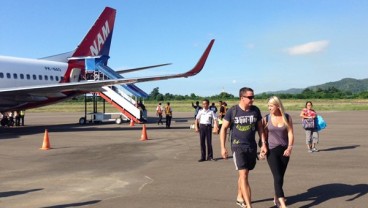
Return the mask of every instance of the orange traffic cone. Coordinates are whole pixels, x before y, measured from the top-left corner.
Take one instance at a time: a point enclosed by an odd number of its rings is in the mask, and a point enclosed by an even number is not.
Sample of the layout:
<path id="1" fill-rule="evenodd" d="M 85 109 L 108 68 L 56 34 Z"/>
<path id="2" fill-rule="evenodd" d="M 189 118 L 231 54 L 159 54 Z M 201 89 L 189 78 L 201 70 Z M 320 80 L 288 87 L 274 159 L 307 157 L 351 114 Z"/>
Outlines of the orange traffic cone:
<path id="1" fill-rule="evenodd" d="M 48 133 L 48 131 L 46 128 L 45 131 L 43 143 L 42 147 L 39 149 L 45 150 L 49 150 L 51 148 L 50 145 Z"/>
<path id="2" fill-rule="evenodd" d="M 132 118 L 130 121 L 130 126 L 134 126 L 134 122 Z"/>
<path id="3" fill-rule="evenodd" d="M 143 125 L 141 137 L 141 139 L 139 140 L 144 141 L 148 140 L 146 129 L 146 125 L 144 123 Z"/>

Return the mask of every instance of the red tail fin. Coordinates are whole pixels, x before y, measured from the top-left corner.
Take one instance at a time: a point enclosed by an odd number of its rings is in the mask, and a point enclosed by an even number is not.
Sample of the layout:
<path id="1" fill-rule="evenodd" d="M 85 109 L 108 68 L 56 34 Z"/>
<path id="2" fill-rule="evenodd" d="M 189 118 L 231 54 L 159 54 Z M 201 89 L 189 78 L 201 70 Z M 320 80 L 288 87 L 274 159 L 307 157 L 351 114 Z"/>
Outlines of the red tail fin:
<path id="1" fill-rule="evenodd" d="M 114 24 L 115 20 L 116 10 L 112 8 L 106 7 L 89 31 L 77 48 L 71 57 L 101 56 L 103 55 L 108 56 L 109 54 Z M 69 65 L 67 70 L 63 78 L 60 82 L 64 83 L 66 82 L 79 81 L 80 77 L 85 74 L 84 65 L 84 61 L 76 59 L 75 60 L 69 59 L 68 63 Z"/>
<path id="2" fill-rule="evenodd" d="M 104 55 L 109 55 L 110 46 L 112 37 L 115 18 L 116 10 L 112 8 L 106 7 L 97 20 L 85 37 L 79 45 L 73 55 L 73 57 L 91 56 Z"/>

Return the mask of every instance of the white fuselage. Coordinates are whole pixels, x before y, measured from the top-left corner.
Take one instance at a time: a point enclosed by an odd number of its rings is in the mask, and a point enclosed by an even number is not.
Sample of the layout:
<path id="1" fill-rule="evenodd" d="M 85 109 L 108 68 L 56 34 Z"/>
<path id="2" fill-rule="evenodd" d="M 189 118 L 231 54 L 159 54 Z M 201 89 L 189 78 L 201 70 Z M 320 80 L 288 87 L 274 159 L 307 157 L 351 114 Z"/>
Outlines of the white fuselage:
<path id="1" fill-rule="evenodd" d="M 59 85 L 68 68 L 68 63 L 53 61 L 38 59 L 17 58 L 15 57 L 0 56 L 0 110 L 1 112 L 13 109 L 27 109 L 45 105 L 49 103 L 54 103 L 60 100 L 68 98 L 68 96 L 64 94 L 55 92 L 48 94 L 47 91 L 47 86 Z M 29 90 L 33 88 L 41 88 L 46 89 L 42 93 L 38 93 L 39 91 L 35 90 L 27 93 L 23 90 Z"/>
<path id="2" fill-rule="evenodd" d="M 10 57 L 4 56 L 0 56 L 0 90 L 6 88 L 29 87 L 39 85 L 51 84 L 55 84 L 60 82 L 66 71 L 68 67 L 68 63 L 58 62 L 39 59 L 33 59 Z"/>

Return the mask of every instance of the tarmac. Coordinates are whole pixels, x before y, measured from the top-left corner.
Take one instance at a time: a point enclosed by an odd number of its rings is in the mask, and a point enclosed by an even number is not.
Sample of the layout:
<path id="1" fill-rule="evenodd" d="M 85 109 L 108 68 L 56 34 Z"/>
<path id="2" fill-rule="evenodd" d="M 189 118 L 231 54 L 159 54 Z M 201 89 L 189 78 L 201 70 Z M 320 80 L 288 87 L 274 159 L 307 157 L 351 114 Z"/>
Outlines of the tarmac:
<path id="1" fill-rule="evenodd" d="M 106 208 L 169 208 L 173 207 L 194 208 L 224 208 L 239 207 L 235 204 L 237 189 L 237 172 L 231 158 L 225 160 L 220 157 L 219 135 L 213 135 L 213 145 L 216 161 L 196 162 L 200 158 L 199 135 L 188 127 L 194 122 L 192 111 L 187 113 L 174 113 L 172 128 L 168 129 L 153 122 L 157 119 L 149 113 L 151 123 L 146 124 L 148 141 L 141 141 L 142 125 L 138 124 L 132 127 L 127 122 L 120 125 L 109 123 L 79 125 L 78 120 L 82 115 L 78 113 L 27 113 L 25 119 L 26 127 L 0 128 L 0 208 L 54 208 L 77 207 Z M 305 143 L 305 135 L 297 112 L 290 112 L 293 121 L 296 140 L 285 178 L 284 187 L 288 207 L 364 208 L 368 206 L 368 164 L 367 160 L 368 144 L 368 111 L 352 111 L 348 112 L 318 112 L 326 121 L 328 125 L 320 134 L 319 152 L 308 154 Z M 259 160 L 254 170 L 250 174 L 253 208 L 273 208 L 273 179 L 266 160 Z M 51 150 L 41 150 L 45 133 L 47 128 Z"/>

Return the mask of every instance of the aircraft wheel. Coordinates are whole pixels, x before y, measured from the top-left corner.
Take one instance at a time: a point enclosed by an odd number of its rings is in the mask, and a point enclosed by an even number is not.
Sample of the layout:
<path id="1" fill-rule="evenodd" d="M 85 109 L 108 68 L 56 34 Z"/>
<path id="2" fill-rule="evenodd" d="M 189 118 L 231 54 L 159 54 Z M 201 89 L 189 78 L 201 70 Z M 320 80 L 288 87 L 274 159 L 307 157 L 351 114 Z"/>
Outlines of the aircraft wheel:
<path id="1" fill-rule="evenodd" d="M 82 125 L 86 124 L 86 118 L 85 117 L 81 117 L 79 120 L 79 124 Z"/>
<path id="2" fill-rule="evenodd" d="M 122 123 L 122 119 L 120 118 L 118 118 L 115 120 L 116 124 L 121 124 Z"/>

